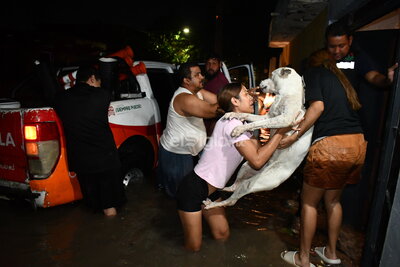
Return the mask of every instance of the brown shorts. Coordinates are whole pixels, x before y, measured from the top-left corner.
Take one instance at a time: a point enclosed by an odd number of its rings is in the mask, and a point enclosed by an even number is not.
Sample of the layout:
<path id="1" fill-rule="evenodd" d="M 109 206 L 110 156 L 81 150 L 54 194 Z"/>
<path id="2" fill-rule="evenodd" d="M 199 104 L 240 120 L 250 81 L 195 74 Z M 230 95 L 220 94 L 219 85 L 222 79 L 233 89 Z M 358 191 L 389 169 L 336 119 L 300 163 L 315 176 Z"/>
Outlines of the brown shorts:
<path id="1" fill-rule="evenodd" d="M 346 134 L 326 137 L 314 143 L 310 148 L 304 169 L 304 182 L 311 186 L 327 189 L 337 189 L 342 188 L 347 184 L 355 184 L 359 182 L 362 168 L 364 163 L 367 143 L 364 139 L 364 134 Z"/>

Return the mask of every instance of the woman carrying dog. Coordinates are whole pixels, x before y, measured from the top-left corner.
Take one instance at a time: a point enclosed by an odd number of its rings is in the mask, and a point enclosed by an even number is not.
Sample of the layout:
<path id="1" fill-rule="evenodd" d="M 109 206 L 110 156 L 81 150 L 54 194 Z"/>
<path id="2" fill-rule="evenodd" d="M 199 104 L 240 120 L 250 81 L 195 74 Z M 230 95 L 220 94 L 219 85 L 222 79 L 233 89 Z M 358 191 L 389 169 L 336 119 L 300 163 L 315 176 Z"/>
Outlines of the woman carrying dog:
<path id="1" fill-rule="evenodd" d="M 282 259 L 295 266 L 314 266 L 310 261 L 309 256 L 313 237 L 316 230 L 317 220 L 317 208 L 319 203 L 323 198 L 327 214 L 328 234 L 328 241 L 325 247 L 316 247 L 313 251 L 327 264 L 340 264 L 341 260 L 336 256 L 336 245 L 342 221 L 342 207 L 340 201 L 341 193 L 346 184 L 354 184 L 358 182 L 365 157 L 366 145 L 360 121 L 356 112 L 361 106 L 355 91 L 346 77 L 336 66 L 336 62 L 324 48 L 315 52 L 310 56 L 309 63 L 310 68 L 305 72 L 304 77 L 306 87 L 305 92 L 306 102 L 309 106 L 305 114 L 304 119 L 300 124 L 298 133 L 281 140 L 279 148 L 286 148 L 294 142 L 314 124 L 312 142 L 303 171 L 303 184 L 301 196 L 300 250 L 301 251 L 286 251 L 281 253 Z"/>
<path id="2" fill-rule="evenodd" d="M 239 125 L 243 125 L 242 121 L 236 119 L 228 120 L 219 119 L 217 122 L 211 137 L 206 145 L 198 163 L 190 174 L 185 177 L 178 187 L 177 196 L 177 206 L 184 233 L 184 246 L 187 250 L 194 251 L 200 251 L 202 240 L 202 215 L 205 218 L 215 239 L 225 241 L 229 236 L 229 226 L 223 206 L 207 210 L 204 209 L 203 202 L 208 198 L 214 201 L 221 201 L 220 192 L 218 189 L 224 188 L 238 166 L 239 166 L 244 157 L 254 169 L 260 169 L 270 158 L 276 149 L 284 134 L 292 128 L 289 127 L 278 130 L 276 134 L 272 136 L 268 143 L 262 146 L 256 138 L 253 138 L 249 132 L 244 133 L 238 137 L 231 137 L 231 133 L 234 128 Z M 229 83 L 218 93 L 218 103 L 221 109 L 227 112 L 254 113 L 253 100 L 246 87 L 239 83 Z"/>

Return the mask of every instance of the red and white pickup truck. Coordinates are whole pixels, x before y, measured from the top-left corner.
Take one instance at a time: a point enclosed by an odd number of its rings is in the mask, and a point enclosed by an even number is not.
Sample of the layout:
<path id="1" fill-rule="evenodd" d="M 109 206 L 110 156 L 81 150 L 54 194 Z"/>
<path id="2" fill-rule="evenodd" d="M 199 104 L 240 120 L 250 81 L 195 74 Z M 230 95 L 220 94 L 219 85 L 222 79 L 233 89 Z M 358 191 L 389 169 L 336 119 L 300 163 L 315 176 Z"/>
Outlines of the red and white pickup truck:
<path id="1" fill-rule="evenodd" d="M 0 196 L 8 198 L 22 197 L 31 200 L 34 205 L 40 207 L 50 207 L 81 199 L 81 193 L 75 173 L 69 171 L 67 161 L 65 140 L 61 122 L 51 105 L 42 100 L 49 96 L 54 89 L 46 89 L 46 84 L 51 84 L 51 77 L 43 82 L 46 73 L 38 64 L 38 77 L 42 77 L 42 82 L 30 82 L 34 85 L 19 89 L 23 93 L 15 93 L 15 99 L 0 99 Z M 147 71 L 146 64 L 150 64 L 152 73 L 164 73 L 163 82 L 168 78 L 173 80 L 174 66 L 170 64 L 151 62 L 133 62 L 127 69 L 135 69 L 135 74 L 117 72 L 117 87 L 111 88 L 114 98 L 109 107 L 109 121 L 123 166 L 125 185 L 132 178 L 149 174 L 157 162 L 158 143 L 163 129 L 159 107 L 154 95 Z M 53 77 L 55 82 L 68 75 L 73 82 L 73 68 L 59 70 L 57 79 Z M 104 61 L 107 65 L 111 62 L 118 63 L 114 56 L 99 62 L 100 66 Z M 171 80 L 171 88 L 164 88 L 165 97 L 169 97 L 167 91 L 172 91 L 175 86 Z M 89 107 L 77 107 L 83 111 Z"/>
<path id="2" fill-rule="evenodd" d="M 82 198 L 76 174 L 70 171 L 68 167 L 65 139 L 61 122 L 51 104 L 51 97 L 56 87 L 60 90 L 61 85 L 65 88 L 71 86 L 70 82 L 74 80 L 74 72 L 77 68 L 67 68 L 59 70 L 56 77 L 51 77 L 49 70 L 37 63 L 39 82 L 33 80 L 21 87 L 9 99 L 0 99 L 0 197 L 11 199 L 20 197 L 31 201 L 34 207 L 51 207 L 75 201 Z M 123 181 L 126 186 L 129 180 L 147 177 L 157 164 L 157 158 L 159 139 L 165 125 L 168 106 L 173 93 L 177 87 L 176 76 L 176 66 L 172 64 L 150 61 L 134 62 L 132 49 L 127 48 L 109 57 L 99 59 L 100 71 L 103 64 L 107 65 L 104 69 L 109 69 L 109 63 L 119 65 L 111 71 L 116 76 L 110 77 L 108 81 L 118 81 L 109 87 L 115 99 L 110 103 L 109 112 L 109 121 L 120 156 L 122 163 L 124 176 Z M 247 73 L 248 78 L 240 78 L 247 83 L 247 87 L 254 87 L 254 77 L 251 65 L 234 66 L 230 75 L 225 65 L 223 70 L 228 79 L 237 80 L 234 73 Z M 84 107 L 76 106 L 83 111 L 91 107 Z M 125 65 L 121 67 L 122 58 Z M 129 72 L 123 72 L 125 67 Z"/>

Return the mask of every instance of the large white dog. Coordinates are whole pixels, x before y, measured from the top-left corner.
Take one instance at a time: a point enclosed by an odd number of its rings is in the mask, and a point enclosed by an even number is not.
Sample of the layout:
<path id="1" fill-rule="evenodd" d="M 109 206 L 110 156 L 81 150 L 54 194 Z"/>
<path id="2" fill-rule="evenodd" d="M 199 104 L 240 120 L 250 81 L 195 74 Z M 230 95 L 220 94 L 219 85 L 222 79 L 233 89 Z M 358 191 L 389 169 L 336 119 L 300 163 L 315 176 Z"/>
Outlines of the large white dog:
<path id="1" fill-rule="evenodd" d="M 246 131 L 251 131 L 262 128 L 267 128 L 271 129 L 270 136 L 276 132 L 275 128 L 280 128 L 292 125 L 305 114 L 304 102 L 304 90 L 303 81 L 300 75 L 292 68 L 283 67 L 279 68 L 272 72 L 271 78 L 261 82 L 260 86 L 265 93 L 274 93 L 275 97 L 269 111 L 266 115 L 258 115 L 232 112 L 224 115 L 224 119 L 237 118 L 250 123 L 235 127 L 231 134 L 233 136 L 238 136 Z M 205 207 L 207 209 L 224 206 L 232 206 L 243 196 L 247 194 L 262 191 L 272 190 L 288 179 L 301 163 L 306 155 L 310 147 L 313 128 L 311 128 L 299 138 L 299 139 L 288 148 L 276 150 L 268 162 L 259 170 L 253 170 L 246 161 L 239 170 L 235 183 L 231 186 L 222 190 L 234 193 L 227 199 L 220 202 L 212 202 L 209 200 L 204 201 Z M 292 135 L 294 131 L 290 131 L 288 135 Z"/>

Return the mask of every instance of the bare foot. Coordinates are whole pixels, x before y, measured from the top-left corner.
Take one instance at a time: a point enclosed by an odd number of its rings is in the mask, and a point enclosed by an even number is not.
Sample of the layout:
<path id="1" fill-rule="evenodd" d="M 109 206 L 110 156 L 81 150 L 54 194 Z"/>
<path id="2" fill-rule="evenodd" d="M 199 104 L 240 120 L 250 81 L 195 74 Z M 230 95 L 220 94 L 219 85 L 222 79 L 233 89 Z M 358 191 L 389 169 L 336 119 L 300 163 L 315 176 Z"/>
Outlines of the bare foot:
<path id="1" fill-rule="evenodd" d="M 117 214 L 117 212 L 115 208 L 113 206 L 112 208 L 108 208 L 103 210 L 105 216 L 106 215 L 107 217 L 116 216 Z"/>

